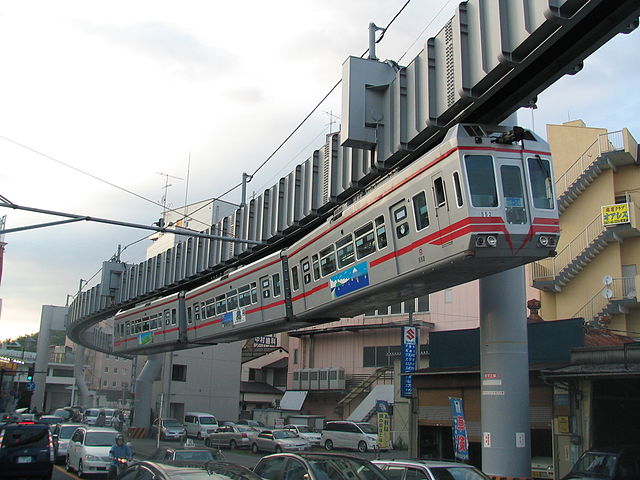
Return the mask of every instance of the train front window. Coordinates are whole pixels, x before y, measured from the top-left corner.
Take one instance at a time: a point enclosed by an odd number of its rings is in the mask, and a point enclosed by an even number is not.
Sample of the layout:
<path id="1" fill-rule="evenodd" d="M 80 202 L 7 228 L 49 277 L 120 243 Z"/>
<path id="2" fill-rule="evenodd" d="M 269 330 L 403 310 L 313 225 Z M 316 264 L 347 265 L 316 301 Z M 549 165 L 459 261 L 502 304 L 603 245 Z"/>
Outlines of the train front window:
<path id="1" fill-rule="evenodd" d="M 486 155 L 465 155 L 465 164 L 469 185 L 471 200 L 474 207 L 498 207 L 498 200 L 493 163 L 493 157 Z"/>
<path id="2" fill-rule="evenodd" d="M 521 224 L 526 223 L 527 219 L 524 196 L 522 181 L 521 171 L 520 167 L 512 165 L 502 165 L 500 169 L 505 206 L 506 220 L 508 224 Z"/>
<path id="3" fill-rule="evenodd" d="M 342 268 L 349 265 L 355 261 L 354 245 L 353 244 L 351 235 L 347 235 L 336 243 L 337 251 L 338 264 L 338 268 Z"/>
<path id="4" fill-rule="evenodd" d="M 333 273 L 336 269 L 335 251 L 333 245 L 332 245 L 320 251 L 320 262 L 321 272 L 323 276 Z"/>
<path id="5" fill-rule="evenodd" d="M 427 204 L 425 192 L 421 192 L 413 197 L 413 205 L 416 224 L 416 229 L 421 230 L 429 226 L 429 221 Z"/>
<path id="6" fill-rule="evenodd" d="M 550 161 L 541 159 L 539 156 L 528 158 L 529 175 L 531 182 L 531 187 L 534 207 L 540 209 L 553 209 L 554 205 L 552 181 Z"/>

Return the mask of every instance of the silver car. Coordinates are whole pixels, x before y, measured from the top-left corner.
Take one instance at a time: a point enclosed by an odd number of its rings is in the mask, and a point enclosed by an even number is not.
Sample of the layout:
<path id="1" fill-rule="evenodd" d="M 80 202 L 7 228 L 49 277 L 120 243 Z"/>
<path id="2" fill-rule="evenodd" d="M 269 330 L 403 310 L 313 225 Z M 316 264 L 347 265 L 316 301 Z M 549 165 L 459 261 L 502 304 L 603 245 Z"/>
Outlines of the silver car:
<path id="1" fill-rule="evenodd" d="M 450 461 L 422 460 L 389 460 L 379 459 L 371 462 L 383 471 L 389 480 L 400 480 L 404 478 L 408 478 L 434 480 L 445 478 L 463 478 L 466 480 L 489 480 L 489 477 L 479 470 L 472 466 L 467 464 Z"/>
<path id="2" fill-rule="evenodd" d="M 159 423 L 160 425 L 160 440 L 181 440 L 186 437 L 186 429 L 183 424 L 172 418 L 165 418 L 161 419 L 156 419 L 151 426 L 151 432 L 154 437 L 158 434 Z"/>
<path id="3" fill-rule="evenodd" d="M 321 434 L 313 430 L 307 425 L 289 424 L 290 425 L 285 425 L 284 429 L 288 429 L 296 433 L 300 437 L 308 441 L 311 446 L 320 446 L 321 442 Z"/>
<path id="4" fill-rule="evenodd" d="M 253 439 L 260 433 L 252 427 L 245 425 L 224 425 L 218 427 L 217 431 L 208 435 L 205 439 L 205 445 L 209 447 L 229 447 L 230 449 L 243 448 L 250 448 Z"/>
<path id="5" fill-rule="evenodd" d="M 67 455 L 67 451 L 70 439 L 77 428 L 83 426 L 83 424 L 77 423 L 72 423 L 68 424 L 62 424 L 56 425 L 52 432 L 52 436 L 54 445 L 55 458 L 56 462 L 64 460 Z"/>
<path id="6" fill-rule="evenodd" d="M 290 430 L 286 429 L 280 429 L 276 430 L 265 430 L 261 432 L 252 440 L 251 447 L 252 453 L 257 453 L 260 451 L 274 452 L 278 453 L 288 451 L 305 451 L 310 449 L 310 445 L 308 441 L 298 436 Z"/>

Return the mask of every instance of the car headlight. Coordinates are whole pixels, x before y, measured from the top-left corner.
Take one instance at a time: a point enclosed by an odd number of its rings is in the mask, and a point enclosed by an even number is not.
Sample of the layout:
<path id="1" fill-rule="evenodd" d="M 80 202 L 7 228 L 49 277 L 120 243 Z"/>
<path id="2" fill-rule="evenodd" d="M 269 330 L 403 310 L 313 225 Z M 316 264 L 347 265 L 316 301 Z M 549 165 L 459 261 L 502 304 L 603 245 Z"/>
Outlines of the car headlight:
<path id="1" fill-rule="evenodd" d="M 96 456 L 92 455 L 85 455 L 85 461 L 100 461 L 102 460 L 101 457 Z"/>

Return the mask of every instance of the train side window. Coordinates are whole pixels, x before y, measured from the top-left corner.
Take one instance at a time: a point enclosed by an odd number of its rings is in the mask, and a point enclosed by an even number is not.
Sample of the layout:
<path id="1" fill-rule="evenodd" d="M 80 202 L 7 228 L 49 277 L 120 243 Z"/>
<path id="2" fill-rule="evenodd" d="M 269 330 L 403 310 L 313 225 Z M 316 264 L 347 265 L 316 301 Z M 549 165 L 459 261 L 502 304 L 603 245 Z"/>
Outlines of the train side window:
<path id="1" fill-rule="evenodd" d="M 257 284 L 256 282 L 252 282 L 251 285 L 251 300 L 252 304 L 258 303 L 257 302 Z"/>
<path id="2" fill-rule="evenodd" d="M 368 223 L 354 232 L 356 253 L 358 260 L 376 251 L 375 242 L 375 237 L 372 223 Z"/>
<path id="3" fill-rule="evenodd" d="M 244 286 L 239 288 L 238 290 L 238 294 L 239 306 L 242 307 L 247 306 L 251 304 L 251 300 L 249 288 L 250 288 L 248 284 Z"/>
<path id="4" fill-rule="evenodd" d="M 425 192 L 421 192 L 413 197 L 413 206 L 416 225 L 416 229 L 419 231 L 429 226 L 429 221 L 427 204 Z"/>
<path id="5" fill-rule="evenodd" d="M 386 247 L 387 243 L 386 228 L 384 222 L 384 216 L 379 216 L 381 217 L 376 218 L 375 222 L 376 228 L 376 236 L 378 244 L 378 249 L 382 249 Z"/>
<path id="6" fill-rule="evenodd" d="M 317 280 L 321 278 L 320 271 L 319 258 L 317 254 L 312 255 L 312 267 L 314 280 Z"/>
<path id="7" fill-rule="evenodd" d="M 130 321 L 126 321 L 125 326 L 125 332 L 127 336 L 130 335 L 131 335 L 131 326 Z"/>
<path id="8" fill-rule="evenodd" d="M 167 309 L 165 310 L 164 311 L 165 325 L 169 325 L 170 323 L 171 318 L 170 315 L 170 311 L 171 310 Z"/>
<path id="9" fill-rule="evenodd" d="M 300 286 L 299 281 L 298 271 L 298 267 L 294 265 L 291 269 L 292 279 L 292 287 L 294 291 L 298 290 Z"/>
<path id="10" fill-rule="evenodd" d="M 276 297 L 280 295 L 281 293 L 281 288 L 280 275 L 277 273 L 272 276 L 273 286 L 273 296 Z"/>
<path id="11" fill-rule="evenodd" d="M 206 309 L 206 305 L 205 302 L 201 302 L 201 317 L 203 320 L 207 318 L 208 317 L 208 313 Z"/>
<path id="12" fill-rule="evenodd" d="M 355 262 L 355 254 L 354 247 L 351 233 L 341 239 L 336 243 L 337 251 L 338 268 L 342 268 Z"/>
<path id="13" fill-rule="evenodd" d="M 310 273 L 311 268 L 308 259 L 306 259 L 301 263 L 301 267 L 303 278 L 304 285 L 305 284 L 309 284 L 311 281 L 311 271 Z"/>
<path id="14" fill-rule="evenodd" d="M 150 320 L 149 327 L 150 330 L 155 330 L 157 327 L 157 315 L 153 314 Z"/>
<path id="15" fill-rule="evenodd" d="M 238 305 L 238 301 L 237 292 L 236 290 L 233 290 L 228 293 L 227 294 L 227 303 L 228 311 L 232 311 L 237 309 Z"/>
<path id="16" fill-rule="evenodd" d="M 143 320 L 142 327 L 142 331 L 144 332 L 149 331 L 149 319 L 148 317 L 144 319 Z"/>
<path id="17" fill-rule="evenodd" d="M 200 307 L 199 303 L 196 303 L 194 306 L 194 320 L 196 321 L 200 320 Z"/>
<path id="18" fill-rule="evenodd" d="M 336 270 L 335 250 L 333 245 L 331 245 L 320 251 L 320 264 L 322 276 L 328 275 L 332 273 Z"/>
<path id="19" fill-rule="evenodd" d="M 493 162 L 493 158 L 488 155 L 466 155 L 464 159 L 465 161 L 466 174 L 469 184 L 469 189 L 472 205 L 475 207 L 498 207 L 498 199 Z"/>
<path id="20" fill-rule="evenodd" d="M 463 200 L 462 191 L 459 172 L 457 172 L 457 171 L 453 173 L 453 178 L 454 186 L 456 197 L 456 203 L 457 207 L 462 207 L 463 205 Z"/>
<path id="21" fill-rule="evenodd" d="M 270 284 L 269 278 L 265 276 L 265 278 L 261 280 L 261 284 L 262 296 L 263 300 L 271 297 Z"/>
<path id="22" fill-rule="evenodd" d="M 192 311 L 192 307 L 187 307 L 187 319 L 188 323 L 193 323 Z"/>
<path id="23" fill-rule="evenodd" d="M 174 307 L 174 309 L 171 309 L 171 324 L 173 325 L 177 325 L 177 311 Z"/>
<path id="24" fill-rule="evenodd" d="M 226 299 L 225 295 L 221 295 L 216 297 L 216 314 L 219 315 L 226 313 L 227 309 L 226 304 Z"/>
<path id="25" fill-rule="evenodd" d="M 533 198 L 534 207 L 540 209 L 554 209 L 553 184 L 551 173 L 551 167 L 549 161 L 536 156 L 528 158 L 528 166 Z"/>
<path id="26" fill-rule="evenodd" d="M 438 177 L 433 180 L 434 195 L 434 199 L 436 203 L 436 208 L 440 208 L 446 205 L 446 201 L 445 186 L 442 177 Z"/>
<path id="27" fill-rule="evenodd" d="M 408 222 L 404 221 L 407 217 L 407 208 L 403 205 L 393 210 L 393 217 L 395 221 L 397 238 L 402 238 L 409 234 L 409 227 Z"/>
<path id="28" fill-rule="evenodd" d="M 206 314 L 207 318 L 210 318 L 215 317 L 216 313 L 215 308 L 215 301 L 213 298 L 206 301 Z"/>

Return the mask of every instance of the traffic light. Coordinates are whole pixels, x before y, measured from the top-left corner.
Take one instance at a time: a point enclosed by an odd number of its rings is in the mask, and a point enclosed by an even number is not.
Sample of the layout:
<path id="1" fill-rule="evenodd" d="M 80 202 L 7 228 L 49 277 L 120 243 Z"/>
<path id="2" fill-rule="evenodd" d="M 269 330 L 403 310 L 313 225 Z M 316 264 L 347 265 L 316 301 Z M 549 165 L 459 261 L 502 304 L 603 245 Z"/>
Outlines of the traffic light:
<path id="1" fill-rule="evenodd" d="M 34 371 L 34 367 L 33 365 L 28 368 L 27 378 L 26 376 L 27 382 L 31 382 L 33 381 Z"/>

